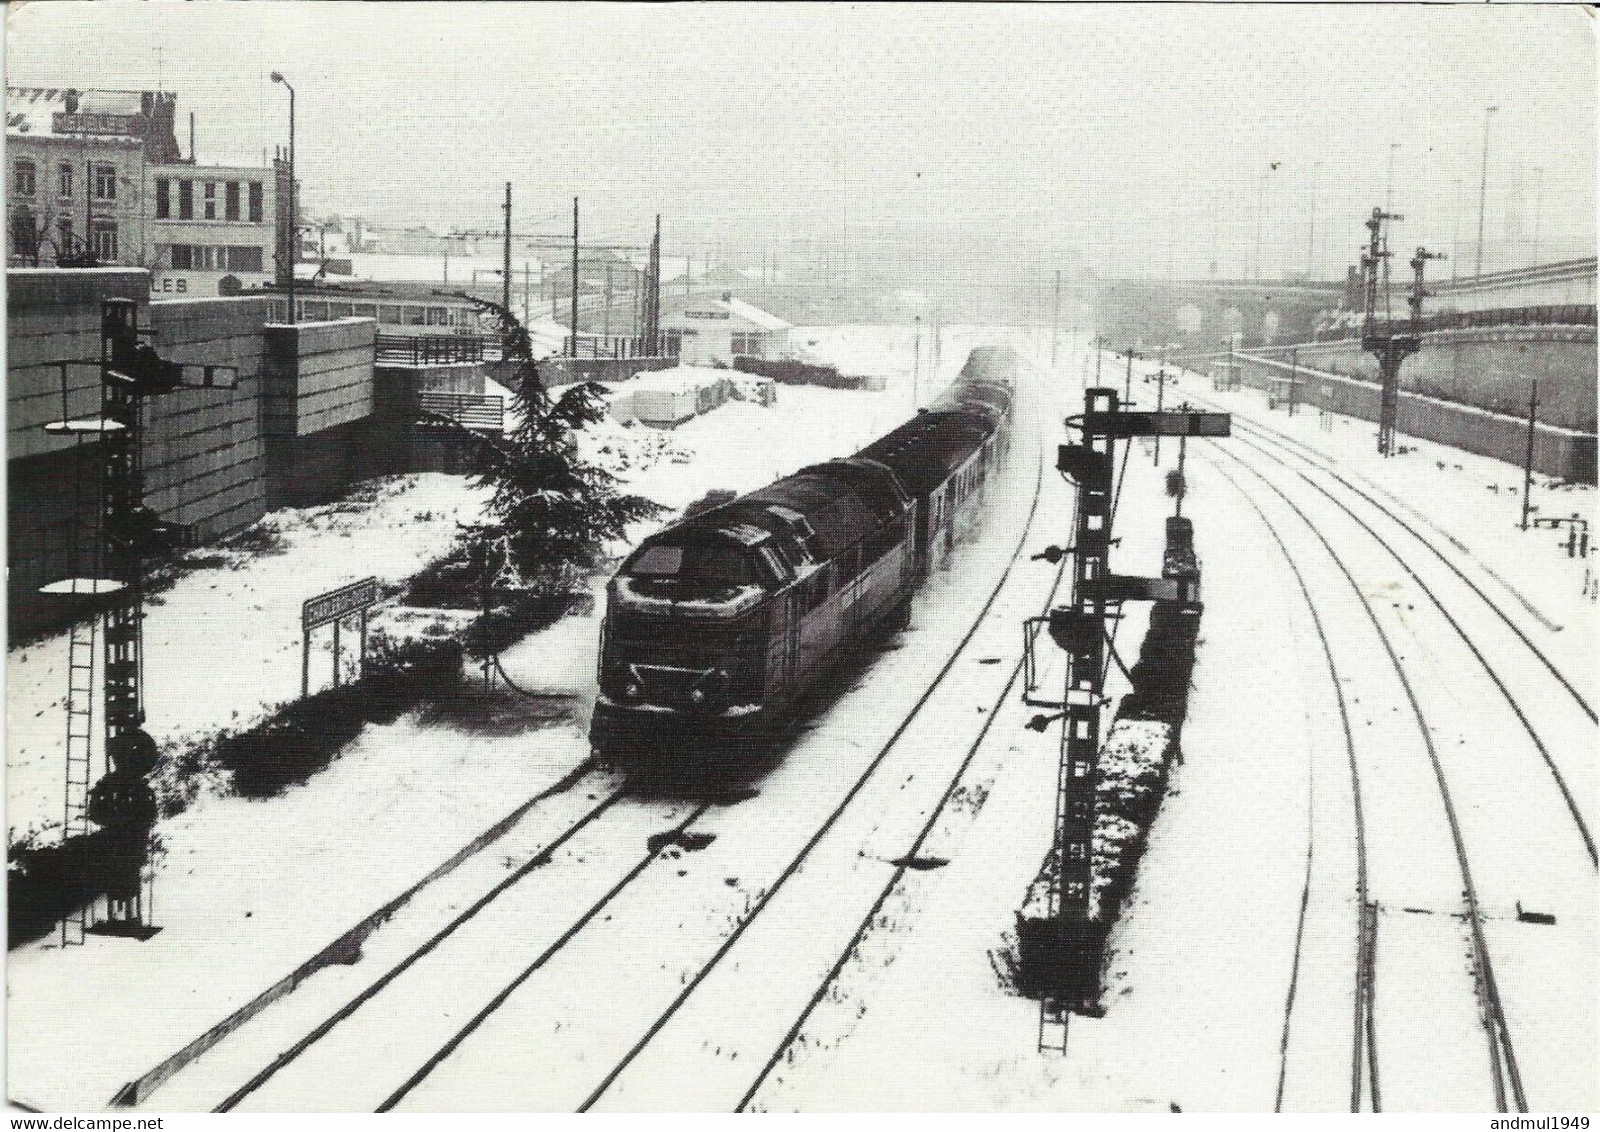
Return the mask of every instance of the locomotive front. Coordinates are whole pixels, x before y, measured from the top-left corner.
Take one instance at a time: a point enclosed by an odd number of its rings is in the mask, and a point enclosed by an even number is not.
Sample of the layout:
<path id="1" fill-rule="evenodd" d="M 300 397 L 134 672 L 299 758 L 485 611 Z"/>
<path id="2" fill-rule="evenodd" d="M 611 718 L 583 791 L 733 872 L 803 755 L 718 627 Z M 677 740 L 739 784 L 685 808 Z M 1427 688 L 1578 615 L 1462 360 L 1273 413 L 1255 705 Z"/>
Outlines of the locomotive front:
<path id="1" fill-rule="evenodd" d="M 609 754 L 656 748 L 676 740 L 733 736 L 759 725 L 762 713 L 772 589 L 783 582 L 787 566 L 767 531 L 745 525 L 701 527 L 690 525 L 668 530 L 641 545 L 610 583 L 601 649 L 600 687 L 590 735 L 596 749 Z"/>

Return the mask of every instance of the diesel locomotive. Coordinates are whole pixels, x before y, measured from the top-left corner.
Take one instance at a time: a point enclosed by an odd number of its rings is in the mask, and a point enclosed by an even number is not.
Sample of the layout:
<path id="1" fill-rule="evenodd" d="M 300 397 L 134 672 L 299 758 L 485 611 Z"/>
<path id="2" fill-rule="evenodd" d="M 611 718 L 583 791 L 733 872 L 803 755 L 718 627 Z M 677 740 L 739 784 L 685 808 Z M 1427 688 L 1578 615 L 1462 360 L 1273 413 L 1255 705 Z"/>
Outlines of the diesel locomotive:
<path id="1" fill-rule="evenodd" d="M 602 755 L 647 752 L 687 740 L 757 738 L 779 731 L 822 677 L 876 631 L 905 623 L 914 586 L 953 547 L 958 529 L 975 518 L 980 490 L 1007 450 L 1019 357 L 1008 348 L 974 349 L 958 377 L 930 408 L 850 457 L 814 465 L 747 495 L 665 528 L 641 542 L 609 584 L 600 653 L 599 694 L 591 726 L 591 743 Z"/>

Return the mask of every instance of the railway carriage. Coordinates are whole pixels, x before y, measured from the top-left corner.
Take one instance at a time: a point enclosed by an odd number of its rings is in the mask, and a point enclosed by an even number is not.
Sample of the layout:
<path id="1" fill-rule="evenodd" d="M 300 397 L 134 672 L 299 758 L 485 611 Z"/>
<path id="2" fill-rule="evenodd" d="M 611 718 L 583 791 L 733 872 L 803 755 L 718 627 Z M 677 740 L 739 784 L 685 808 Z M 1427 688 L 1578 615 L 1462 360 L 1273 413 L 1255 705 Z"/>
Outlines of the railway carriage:
<path id="1" fill-rule="evenodd" d="M 822 676 L 880 630 L 904 622 L 916 582 L 953 546 L 961 530 L 977 516 L 979 492 L 1005 452 L 1017 358 L 1010 350 L 975 350 L 961 375 L 933 406 L 852 457 L 816 465 L 650 536 L 627 558 L 609 586 L 591 742 L 602 753 L 645 751 L 686 739 L 755 736 L 779 730 Z"/>

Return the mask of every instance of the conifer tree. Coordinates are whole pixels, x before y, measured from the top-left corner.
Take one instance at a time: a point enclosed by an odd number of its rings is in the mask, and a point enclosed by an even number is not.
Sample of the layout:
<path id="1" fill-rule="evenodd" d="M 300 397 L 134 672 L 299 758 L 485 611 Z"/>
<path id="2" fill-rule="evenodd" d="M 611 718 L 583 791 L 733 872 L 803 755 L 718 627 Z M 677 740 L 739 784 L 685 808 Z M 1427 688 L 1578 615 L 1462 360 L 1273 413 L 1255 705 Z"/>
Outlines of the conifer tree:
<path id="1" fill-rule="evenodd" d="M 504 562 L 499 581 L 512 587 L 548 593 L 566 591 L 604 559 L 608 543 L 625 535 L 628 524 L 659 514 L 660 506 L 642 497 L 618 491 L 616 476 L 582 459 L 576 433 L 605 416 L 601 387 L 589 382 L 576 383 L 553 397 L 540 379 L 527 329 L 501 305 L 463 294 L 499 323 L 505 360 L 511 364 L 514 427 L 501 444 L 486 446 L 478 477 L 494 490 L 487 508 L 490 521 L 477 531 L 489 555 Z"/>

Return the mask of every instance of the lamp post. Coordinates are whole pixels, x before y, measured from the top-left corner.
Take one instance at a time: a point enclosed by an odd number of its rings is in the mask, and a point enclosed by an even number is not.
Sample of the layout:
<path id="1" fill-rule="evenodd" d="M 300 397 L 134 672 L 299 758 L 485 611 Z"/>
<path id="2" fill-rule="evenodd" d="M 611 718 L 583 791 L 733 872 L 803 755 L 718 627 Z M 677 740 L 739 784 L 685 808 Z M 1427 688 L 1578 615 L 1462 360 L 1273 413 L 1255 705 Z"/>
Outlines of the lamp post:
<path id="1" fill-rule="evenodd" d="M 288 311 L 288 323 L 297 324 L 295 294 L 295 268 L 298 255 L 298 233 L 296 208 L 295 119 L 295 90 L 280 71 L 272 71 L 270 77 L 273 82 L 285 85 L 290 97 L 289 108 L 289 231 L 286 245 L 288 252 L 287 279 Z"/>
<path id="2" fill-rule="evenodd" d="M 1258 185 L 1258 195 L 1254 250 L 1252 268 L 1252 281 L 1260 281 L 1260 252 L 1266 190 L 1269 175 L 1278 168 L 1280 162 L 1274 161 L 1260 173 Z"/>
<path id="3" fill-rule="evenodd" d="M 1480 205 L 1478 223 L 1475 276 L 1481 276 L 1483 267 L 1484 233 L 1485 210 L 1486 206 L 1487 164 L 1490 125 L 1493 114 L 1500 109 L 1496 106 L 1488 106 L 1485 111 L 1480 182 Z"/>
<path id="4" fill-rule="evenodd" d="M 1401 143 L 1391 143 L 1389 147 L 1387 181 L 1385 204 L 1385 212 L 1390 213 L 1394 212 L 1393 205 L 1394 173 L 1395 154 L 1401 147 Z"/>

